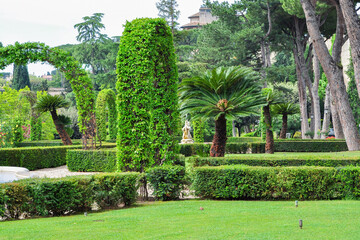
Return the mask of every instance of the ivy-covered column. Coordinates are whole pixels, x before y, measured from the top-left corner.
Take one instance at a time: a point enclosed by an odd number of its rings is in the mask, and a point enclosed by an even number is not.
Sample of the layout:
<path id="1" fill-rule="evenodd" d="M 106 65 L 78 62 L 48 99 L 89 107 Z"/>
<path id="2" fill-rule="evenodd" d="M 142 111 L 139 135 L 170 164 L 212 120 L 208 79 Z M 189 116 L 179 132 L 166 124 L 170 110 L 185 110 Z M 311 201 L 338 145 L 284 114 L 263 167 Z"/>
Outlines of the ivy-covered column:
<path id="1" fill-rule="evenodd" d="M 173 134 L 178 126 L 177 81 L 177 71 L 171 31 L 163 19 L 156 19 L 142 18 L 127 23 L 120 42 L 117 64 L 118 80 L 117 84 L 118 126 L 118 169 L 143 171 L 146 166 L 160 165 L 167 161 L 172 161 L 176 144 Z"/>

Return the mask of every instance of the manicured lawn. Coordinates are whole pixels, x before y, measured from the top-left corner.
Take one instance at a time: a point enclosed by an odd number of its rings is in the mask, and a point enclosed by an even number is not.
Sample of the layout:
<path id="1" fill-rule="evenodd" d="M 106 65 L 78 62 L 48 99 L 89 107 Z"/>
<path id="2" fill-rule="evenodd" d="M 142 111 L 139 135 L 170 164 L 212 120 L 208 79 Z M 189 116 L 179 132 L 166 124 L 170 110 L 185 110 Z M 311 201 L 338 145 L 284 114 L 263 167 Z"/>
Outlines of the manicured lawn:
<path id="1" fill-rule="evenodd" d="M 226 154 L 225 157 L 238 157 L 244 159 L 262 159 L 273 160 L 285 158 L 288 159 L 314 159 L 312 160 L 321 159 L 360 159 L 360 152 L 358 151 L 345 151 L 343 152 L 276 152 L 273 154 Z"/>
<path id="2" fill-rule="evenodd" d="M 131 208 L 94 213 L 89 213 L 87 217 L 82 214 L 73 216 L 33 219 L 18 221 L 0 222 L 0 239 L 137 239 L 360 239 L 360 201 L 315 201 L 299 202 L 299 207 L 295 208 L 293 201 L 212 201 L 190 200 L 188 201 L 162 202 L 153 202 L 140 205 Z M 298 223 L 301 218 L 304 224 L 303 229 L 299 229 Z M 199 210 L 201 206 L 205 210 Z"/>

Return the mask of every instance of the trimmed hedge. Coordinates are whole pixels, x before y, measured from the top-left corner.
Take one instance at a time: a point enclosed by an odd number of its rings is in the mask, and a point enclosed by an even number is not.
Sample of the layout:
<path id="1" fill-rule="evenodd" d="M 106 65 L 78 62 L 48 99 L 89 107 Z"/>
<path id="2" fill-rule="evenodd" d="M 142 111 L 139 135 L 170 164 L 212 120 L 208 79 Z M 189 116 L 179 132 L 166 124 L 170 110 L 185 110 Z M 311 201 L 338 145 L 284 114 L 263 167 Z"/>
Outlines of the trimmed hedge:
<path id="1" fill-rule="evenodd" d="M 360 157 L 345 157 L 333 156 L 335 157 L 327 156 L 300 156 L 296 157 L 292 156 L 278 156 L 275 159 L 272 155 L 269 160 L 268 156 L 258 155 L 243 155 L 245 156 L 233 157 L 230 156 L 221 158 L 219 157 L 192 157 L 188 159 L 189 164 L 194 167 L 207 166 L 237 165 L 243 164 L 250 166 L 262 166 L 266 167 L 285 166 L 321 166 L 328 167 L 353 166 L 360 166 Z"/>
<path id="2" fill-rule="evenodd" d="M 275 142 L 275 152 L 331 152 L 348 151 L 348 149 L 345 141 L 317 141 L 313 140 L 311 141 L 283 141 Z"/>
<path id="3" fill-rule="evenodd" d="M 89 150 L 76 149 L 72 150 L 68 150 L 66 157 L 66 164 L 70 171 L 91 172 L 116 172 L 116 160 L 117 162 L 116 153 L 116 149 L 98 150 Z"/>
<path id="4" fill-rule="evenodd" d="M 117 170 L 117 165 L 116 167 L 117 160 L 116 153 L 116 149 L 87 150 L 79 149 L 72 149 L 67 151 L 66 160 L 66 164 L 70 171 L 91 172 L 113 172 Z M 173 163 L 175 165 L 185 166 L 185 158 L 183 155 L 177 154 Z"/>
<path id="5" fill-rule="evenodd" d="M 347 151 L 348 149 L 345 141 L 313 141 L 275 141 L 275 152 L 334 152 Z M 254 153 L 265 153 L 265 142 L 231 143 L 231 142 L 226 144 L 226 153 L 229 154 Z M 197 155 L 204 157 L 209 156 L 210 148 L 212 143 L 195 143 L 193 144 L 179 144 L 180 148 L 180 153 L 186 156 L 190 156 Z"/>
<path id="6" fill-rule="evenodd" d="M 136 201 L 139 173 L 118 173 L 116 174 L 102 174 L 91 176 L 80 176 L 55 179 L 29 179 L 11 183 L 1 184 L 0 189 L 4 194 L 5 201 L 0 199 L 0 209 L 7 209 L 4 212 L 0 211 L 0 216 L 9 219 L 17 219 L 21 214 L 25 212 L 30 216 L 57 216 L 90 210 L 93 203 L 97 203 L 101 208 L 116 207 L 121 203 L 129 205 Z"/>
<path id="7" fill-rule="evenodd" d="M 44 168 L 48 168 L 61 166 L 66 164 L 66 155 L 68 149 L 80 149 L 83 147 L 80 145 L 72 145 L 70 146 L 44 147 L 15 148 L 8 148 L 0 149 L 0 166 L 11 166 L 24 167 L 30 170 L 34 170 Z M 116 144 L 103 144 L 101 148 L 113 148 Z"/>
<path id="8" fill-rule="evenodd" d="M 265 151 L 265 143 L 259 143 L 255 142 L 253 143 L 227 143 L 225 152 L 228 154 L 245 153 L 264 153 Z M 187 156 L 198 155 L 204 157 L 209 156 L 210 154 L 211 143 L 195 143 L 191 144 L 179 144 L 180 148 L 180 154 L 182 154 L 187 157 Z"/>
<path id="9" fill-rule="evenodd" d="M 60 141 L 53 140 L 49 141 L 47 140 L 43 140 L 41 141 L 26 141 L 15 143 L 15 146 L 18 147 L 45 147 L 60 146 L 64 146 L 60 139 Z M 73 141 L 73 145 L 79 145 L 81 144 L 80 140 L 71 140 Z"/>
<path id="10" fill-rule="evenodd" d="M 179 199 L 180 193 L 182 187 L 185 182 L 185 168 L 181 166 L 172 166 L 167 165 L 158 167 L 151 168 L 146 170 L 146 177 L 152 189 L 154 189 L 153 194 L 157 200 L 174 200 Z"/>
<path id="11" fill-rule="evenodd" d="M 228 143 L 245 143 L 256 142 L 260 142 L 262 141 L 261 137 L 228 137 L 227 142 Z"/>
<path id="12" fill-rule="evenodd" d="M 232 166 L 210 167 L 203 167 L 195 168 L 193 174 L 194 179 L 193 186 L 196 195 L 203 198 L 218 199 L 266 200 L 293 199 L 303 200 L 320 199 L 360 199 L 360 167 L 347 167 L 338 169 L 325 167 L 255 167 L 239 165 Z"/>

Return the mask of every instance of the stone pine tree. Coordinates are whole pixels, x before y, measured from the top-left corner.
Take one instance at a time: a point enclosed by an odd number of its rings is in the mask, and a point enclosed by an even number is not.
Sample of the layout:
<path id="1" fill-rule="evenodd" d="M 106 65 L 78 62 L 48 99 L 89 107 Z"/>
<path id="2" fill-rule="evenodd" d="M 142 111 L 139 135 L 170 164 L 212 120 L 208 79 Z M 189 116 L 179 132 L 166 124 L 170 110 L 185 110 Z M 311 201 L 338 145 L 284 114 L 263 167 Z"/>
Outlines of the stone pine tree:
<path id="1" fill-rule="evenodd" d="M 161 0 L 155 4 L 158 9 L 158 12 L 159 10 L 158 16 L 165 19 L 170 27 L 171 29 L 173 35 L 174 33 L 175 29 L 178 24 L 177 20 L 178 20 L 180 13 L 180 12 L 181 11 L 177 10 L 178 4 L 176 0 Z"/>
<path id="2" fill-rule="evenodd" d="M 117 75 L 118 79 L 116 87 L 118 93 L 117 97 L 118 119 L 118 135 L 117 140 L 118 170 L 129 170 L 144 171 L 145 167 L 156 165 L 161 165 L 174 159 L 175 148 L 177 144 L 174 137 L 178 124 L 179 116 L 177 98 L 177 86 L 178 78 L 172 34 L 165 20 L 160 18 L 154 19 L 144 18 L 127 22 L 120 43 L 117 64 Z"/>
<path id="3" fill-rule="evenodd" d="M 14 64 L 13 75 L 12 84 L 12 88 L 18 90 L 25 88 L 27 85 L 30 89 L 30 81 L 27 66 L 25 65 L 18 65 Z"/>

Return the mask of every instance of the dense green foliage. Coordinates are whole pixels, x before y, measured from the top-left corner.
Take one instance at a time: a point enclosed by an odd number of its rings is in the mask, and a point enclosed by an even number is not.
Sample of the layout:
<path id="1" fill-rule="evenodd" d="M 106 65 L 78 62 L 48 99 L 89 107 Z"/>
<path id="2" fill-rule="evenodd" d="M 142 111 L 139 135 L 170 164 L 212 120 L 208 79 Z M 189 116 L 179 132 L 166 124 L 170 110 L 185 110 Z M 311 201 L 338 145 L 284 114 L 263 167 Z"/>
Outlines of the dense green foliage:
<path id="1" fill-rule="evenodd" d="M 339 169 L 328 167 L 257 167 L 238 165 L 231 166 L 211 167 L 200 167 L 194 169 L 194 180 L 193 185 L 196 195 L 204 198 L 219 199 L 250 199 L 254 200 L 259 199 L 296 199 L 300 200 L 321 199 L 359 199 L 360 182 L 357 180 L 360 176 L 360 167 L 346 167 Z"/>
<path id="2" fill-rule="evenodd" d="M 178 124 L 177 86 L 178 81 L 173 42 L 171 32 L 164 19 L 149 19 L 145 18 L 135 20 L 131 22 L 127 22 L 121 39 L 118 56 L 117 67 L 118 79 L 117 83 L 118 127 L 118 159 L 119 169 L 129 169 L 143 171 L 146 166 L 159 165 L 166 161 L 172 161 L 176 145 L 174 137 Z"/>
<path id="3" fill-rule="evenodd" d="M 88 151 L 80 150 L 68 150 L 66 157 L 66 165 L 70 171 L 93 172 L 112 172 L 116 171 L 116 160 L 117 162 L 116 153 L 116 149 L 109 149 L 107 150 L 86 150 Z"/>
<path id="4" fill-rule="evenodd" d="M 156 199 L 161 200 L 174 200 L 179 198 L 183 185 L 185 182 L 184 177 L 185 179 L 185 167 L 180 166 L 163 165 L 165 166 L 161 166 L 147 169 L 146 172 L 146 178 L 150 185 L 153 190 L 153 194 Z"/>
<path id="5" fill-rule="evenodd" d="M 84 133 L 84 143 L 86 148 L 87 141 L 86 140 L 93 137 L 95 133 L 94 128 L 95 121 L 94 116 L 94 110 L 95 96 L 93 92 L 93 87 L 91 81 L 86 72 L 74 58 L 64 51 L 57 48 L 52 48 L 41 43 L 30 43 L 23 43 L 25 44 L 16 43 L 13 45 L 9 45 L 6 47 L 0 48 L 0 70 L 12 63 L 19 64 L 24 64 L 36 62 L 47 62 L 54 66 L 58 69 L 65 73 L 66 78 L 70 80 L 71 85 L 76 97 L 77 107 L 79 115 L 80 130 Z"/>
<path id="6" fill-rule="evenodd" d="M 0 184 L 0 190 L 4 192 L 5 201 L 0 201 L 2 209 L 6 204 L 7 213 L 0 214 L 8 219 L 17 219 L 23 212 L 27 212 L 28 216 L 57 216 L 90 210 L 93 203 L 97 203 L 101 208 L 112 207 L 117 207 L 121 203 L 129 205 L 136 201 L 137 189 L 138 173 L 122 173 L 120 174 L 104 174 L 92 176 L 82 176 L 53 179 L 35 179 L 25 180 L 14 183 Z"/>
<path id="7" fill-rule="evenodd" d="M 117 128 L 116 123 L 117 117 L 116 102 L 115 104 L 116 97 L 114 91 L 110 89 L 106 89 L 101 91 L 100 91 L 97 97 L 96 104 L 96 114 L 97 132 L 98 136 L 102 141 L 106 140 L 107 132 L 107 120 L 108 122 L 109 139 L 116 139 L 117 132 Z"/>
<path id="8" fill-rule="evenodd" d="M 26 65 L 20 65 L 14 64 L 13 76 L 11 86 L 13 89 L 18 90 L 25 88 L 26 86 L 30 88 L 30 80 L 28 72 L 28 69 Z"/>
<path id="9" fill-rule="evenodd" d="M 205 142 L 204 141 L 204 133 L 205 121 L 201 119 L 197 119 L 192 122 L 193 124 L 194 142 L 199 143 Z"/>
<path id="10" fill-rule="evenodd" d="M 259 137 L 228 137 L 228 138 L 227 142 L 230 143 L 244 143 L 257 142 L 261 142 L 262 139 Z"/>
<path id="11" fill-rule="evenodd" d="M 350 62 L 348 71 L 346 72 L 350 80 L 347 87 L 347 91 L 349 98 L 349 100 L 355 120 L 358 126 L 360 123 L 360 104 L 359 97 L 356 85 L 354 73 L 354 69 L 353 65 L 352 60 Z"/>
<path id="12" fill-rule="evenodd" d="M 117 162 L 116 150 L 110 147 L 114 145 L 106 145 L 110 149 L 90 150 L 85 151 L 80 149 L 75 149 L 67 150 L 66 159 L 66 164 L 70 171 L 93 172 L 93 171 L 100 172 L 113 172 L 117 170 L 116 164 Z M 182 154 L 177 154 L 173 162 L 173 165 L 185 166 L 185 158 Z"/>

